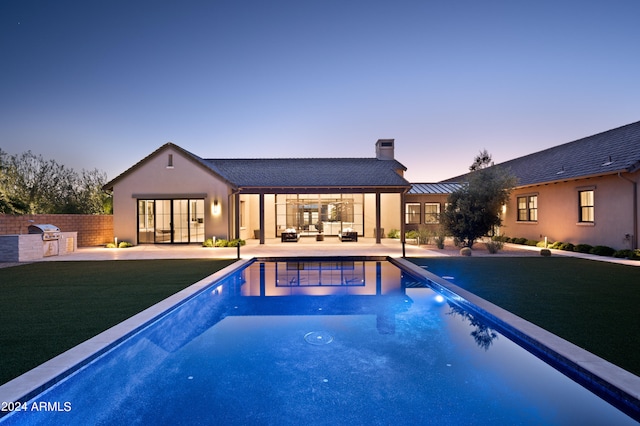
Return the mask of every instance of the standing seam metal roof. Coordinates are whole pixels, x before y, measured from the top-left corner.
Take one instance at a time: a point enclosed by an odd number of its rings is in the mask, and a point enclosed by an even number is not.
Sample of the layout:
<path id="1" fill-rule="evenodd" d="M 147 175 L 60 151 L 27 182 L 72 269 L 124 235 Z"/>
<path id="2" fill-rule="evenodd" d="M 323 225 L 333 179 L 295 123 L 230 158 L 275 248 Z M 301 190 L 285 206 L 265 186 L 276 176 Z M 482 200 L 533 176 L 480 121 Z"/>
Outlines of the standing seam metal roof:
<path id="1" fill-rule="evenodd" d="M 455 191 L 461 187 L 461 184 L 452 182 L 446 183 L 412 183 L 412 187 L 408 193 L 409 194 L 449 194 Z"/>

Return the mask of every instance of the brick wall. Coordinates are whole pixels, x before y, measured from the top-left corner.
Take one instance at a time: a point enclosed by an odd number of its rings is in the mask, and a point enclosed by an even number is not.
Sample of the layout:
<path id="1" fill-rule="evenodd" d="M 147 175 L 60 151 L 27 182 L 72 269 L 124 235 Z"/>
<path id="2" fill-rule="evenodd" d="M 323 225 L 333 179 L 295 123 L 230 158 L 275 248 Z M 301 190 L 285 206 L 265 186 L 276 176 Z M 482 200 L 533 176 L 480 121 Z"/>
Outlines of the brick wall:
<path id="1" fill-rule="evenodd" d="M 29 225 L 34 224 L 52 224 L 58 227 L 64 232 L 78 232 L 77 246 L 82 247 L 103 245 L 114 240 L 113 215 L 81 215 L 65 214 L 51 215 L 47 214 L 41 215 L 12 215 L 0 214 L 0 235 L 27 234 Z"/>

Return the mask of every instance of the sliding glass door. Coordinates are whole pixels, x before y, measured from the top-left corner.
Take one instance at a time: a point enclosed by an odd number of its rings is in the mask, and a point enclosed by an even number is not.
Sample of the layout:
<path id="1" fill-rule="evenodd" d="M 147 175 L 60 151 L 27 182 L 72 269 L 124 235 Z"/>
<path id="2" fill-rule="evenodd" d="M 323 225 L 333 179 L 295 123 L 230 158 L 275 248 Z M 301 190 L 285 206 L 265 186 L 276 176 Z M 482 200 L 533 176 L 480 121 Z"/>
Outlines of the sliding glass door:
<path id="1" fill-rule="evenodd" d="M 204 241 L 204 199 L 157 199 L 155 200 L 138 200 L 138 243 L 191 243 Z"/>

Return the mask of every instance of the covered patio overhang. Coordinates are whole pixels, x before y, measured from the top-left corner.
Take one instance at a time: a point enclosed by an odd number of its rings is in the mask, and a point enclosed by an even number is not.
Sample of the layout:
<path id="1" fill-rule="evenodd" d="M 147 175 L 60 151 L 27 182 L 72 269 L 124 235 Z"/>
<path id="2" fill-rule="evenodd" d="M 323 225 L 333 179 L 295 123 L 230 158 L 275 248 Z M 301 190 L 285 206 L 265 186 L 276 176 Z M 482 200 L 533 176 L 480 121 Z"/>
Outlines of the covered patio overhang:
<path id="1" fill-rule="evenodd" d="M 407 186 L 247 186 L 237 187 L 230 195 L 230 205 L 233 209 L 232 227 L 234 236 L 239 239 L 240 233 L 240 195 L 258 195 L 259 201 L 259 243 L 265 245 L 265 194 L 280 194 L 284 195 L 301 194 L 373 194 L 375 198 L 375 242 L 380 245 L 382 236 L 382 222 L 381 209 L 382 205 L 381 196 L 385 194 L 398 194 L 400 198 L 398 215 L 400 219 L 398 225 L 400 229 L 401 240 L 404 254 L 405 234 L 404 223 L 405 195 L 411 187 Z"/>

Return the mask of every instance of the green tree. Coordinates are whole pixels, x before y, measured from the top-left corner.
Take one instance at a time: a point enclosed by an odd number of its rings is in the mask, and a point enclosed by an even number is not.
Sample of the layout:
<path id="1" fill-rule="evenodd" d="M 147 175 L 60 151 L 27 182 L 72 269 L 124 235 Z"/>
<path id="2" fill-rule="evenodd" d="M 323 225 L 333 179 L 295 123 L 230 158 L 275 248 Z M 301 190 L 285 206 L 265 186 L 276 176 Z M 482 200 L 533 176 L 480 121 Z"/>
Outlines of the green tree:
<path id="1" fill-rule="evenodd" d="M 0 149 L 0 213 L 13 214 L 24 214 L 28 212 L 28 207 L 22 202 L 22 198 L 17 193 L 20 187 L 17 181 L 17 174 L 11 158 L 7 153 Z"/>
<path id="2" fill-rule="evenodd" d="M 106 181 L 106 174 L 97 170 L 89 171 L 84 170 L 79 174 L 72 169 L 59 164 L 54 160 L 47 160 L 28 151 L 19 155 L 9 155 L 0 149 L 0 213 L 17 214 L 59 213 L 96 214 L 108 213 L 110 196 L 101 190 Z"/>
<path id="3" fill-rule="evenodd" d="M 454 236 L 465 247 L 472 247 L 477 239 L 488 234 L 494 228 L 501 225 L 500 213 L 502 206 L 508 202 L 512 190 L 516 183 L 516 179 L 509 170 L 493 165 L 490 154 L 485 149 L 475 159 L 470 168 L 471 172 L 465 176 L 467 180 L 459 189 L 450 194 L 447 207 L 441 217 L 442 224 L 448 234 Z"/>

